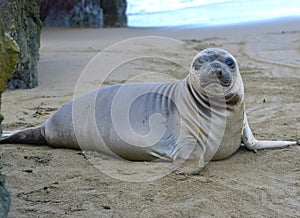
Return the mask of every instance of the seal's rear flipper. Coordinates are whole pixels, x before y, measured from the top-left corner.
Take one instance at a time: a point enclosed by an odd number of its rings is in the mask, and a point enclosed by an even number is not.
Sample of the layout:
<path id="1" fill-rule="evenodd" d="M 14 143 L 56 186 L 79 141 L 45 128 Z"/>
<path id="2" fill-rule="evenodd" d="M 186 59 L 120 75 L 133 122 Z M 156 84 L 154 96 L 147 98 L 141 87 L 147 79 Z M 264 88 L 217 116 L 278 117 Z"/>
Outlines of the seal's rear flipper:
<path id="1" fill-rule="evenodd" d="M 242 140 L 244 144 L 249 150 L 253 150 L 256 151 L 261 149 L 274 148 L 281 148 L 285 147 L 289 145 L 294 145 L 298 144 L 299 146 L 299 142 L 293 141 L 272 141 L 256 140 L 253 135 L 248 123 L 246 116 L 245 114 L 245 121 L 243 130 L 242 135 Z"/>
<path id="2" fill-rule="evenodd" d="M 28 144 L 42 145 L 44 144 L 46 145 L 47 143 L 45 139 L 45 135 L 44 126 L 38 126 L 40 127 L 35 127 L 29 128 L 15 132 L 4 131 L 1 137 L 0 144 L 6 144 L 4 143 L 11 144 L 13 143 Z"/>
<path id="3" fill-rule="evenodd" d="M 0 141 L 1 140 L 4 139 L 8 137 L 14 133 L 13 131 L 3 131 L 1 137 Z"/>

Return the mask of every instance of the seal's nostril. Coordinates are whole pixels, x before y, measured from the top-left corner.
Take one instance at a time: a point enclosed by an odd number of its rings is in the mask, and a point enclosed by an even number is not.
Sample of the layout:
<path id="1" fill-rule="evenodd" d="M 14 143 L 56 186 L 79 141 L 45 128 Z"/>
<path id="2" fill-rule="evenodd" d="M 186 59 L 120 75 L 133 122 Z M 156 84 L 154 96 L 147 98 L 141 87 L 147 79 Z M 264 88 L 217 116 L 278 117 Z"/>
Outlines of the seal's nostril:
<path id="1" fill-rule="evenodd" d="M 222 70 L 217 70 L 216 73 L 218 78 L 222 77 Z"/>
<path id="2" fill-rule="evenodd" d="M 221 78 L 223 74 L 223 73 L 222 69 L 214 69 L 212 72 L 219 78 Z"/>
<path id="3" fill-rule="evenodd" d="M 211 63 L 211 67 L 212 73 L 220 79 L 223 75 L 222 65 L 221 67 L 220 63 L 216 62 L 212 62 L 214 63 Z"/>

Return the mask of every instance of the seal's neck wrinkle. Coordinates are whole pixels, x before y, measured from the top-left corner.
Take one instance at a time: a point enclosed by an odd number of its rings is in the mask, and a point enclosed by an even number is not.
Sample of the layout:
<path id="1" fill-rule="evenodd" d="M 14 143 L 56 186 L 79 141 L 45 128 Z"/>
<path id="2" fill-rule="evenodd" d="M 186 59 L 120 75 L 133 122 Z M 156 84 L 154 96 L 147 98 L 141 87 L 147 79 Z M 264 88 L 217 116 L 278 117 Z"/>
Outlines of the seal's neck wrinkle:
<path id="1" fill-rule="evenodd" d="M 238 74 L 234 79 L 234 83 L 232 88 L 229 93 L 225 96 L 227 107 L 228 108 L 232 107 L 238 104 L 239 103 L 243 102 L 244 98 L 244 88 L 241 76 Z"/>
<path id="2" fill-rule="evenodd" d="M 192 78 L 187 77 L 183 82 L 184 88 L 178 90 L 186 90 L 180 92 L 178 102 L 182 101 L 180 109 L 181 111 L 181 118 L 184 124 L 183 126 L 187 128 L 189 133 L 191 134 L 198 143 L 205 154 L 205 164 L 214 156 L 218 149 L 217 145 L 221 144 L 227 120 L 227 115 L 228 115 L 226 107 L 225 97 L 221 98 L 211 98 L 201 91 L 197 85 L 197 83 L 191 83 L 196 80 Z"/>
<path id="3" fill-rule="evenodd" d="M 200 107 L 205 109 L 209 111 L 211 110 L 210 107 L 211 106 L 208 97 L 204 94 L 202 93 L 197 91 L 193 86 L 188 83 L 186 84 L 189 95 L 190 93 L 191 101 L 196 105 L 194 106 L 198 108 Z"/>
<path id="4" fill-rule="evenodd" d="M 198 78 L 197 80 L 193 74 L 189 74 L 189 75 L 186 79 L 187 90 L 188 88 L 190 94 L 196 103 L 201 104 L 201 107 L 205 109 L 210 111 L 214 109 L 212 108 L 226 108 L 225 104 L 226 104 L 225 94 L 221 95 L 211 95 L 206 92 L 203 89 L 200 84 L 200 83 Z"/>

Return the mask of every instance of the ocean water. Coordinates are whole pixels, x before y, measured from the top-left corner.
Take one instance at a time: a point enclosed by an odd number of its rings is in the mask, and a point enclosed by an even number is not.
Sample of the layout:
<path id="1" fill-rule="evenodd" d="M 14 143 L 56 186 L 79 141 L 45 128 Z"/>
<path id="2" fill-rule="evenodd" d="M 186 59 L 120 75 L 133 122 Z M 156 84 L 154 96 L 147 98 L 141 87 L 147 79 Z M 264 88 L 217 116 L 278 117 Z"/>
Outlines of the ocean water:
<path id="1" fill-rule="evenodd" d="M 240 23 L 260 21 L 277 18 L 290 17 L 300 17 L 300 0 L 127 0 L 128 8 L 127 6 L 128 26 L 133 27 L 156 27 L 179 26 L 191 25 L 202 26 L 212 26 L 236 24 Z"/>

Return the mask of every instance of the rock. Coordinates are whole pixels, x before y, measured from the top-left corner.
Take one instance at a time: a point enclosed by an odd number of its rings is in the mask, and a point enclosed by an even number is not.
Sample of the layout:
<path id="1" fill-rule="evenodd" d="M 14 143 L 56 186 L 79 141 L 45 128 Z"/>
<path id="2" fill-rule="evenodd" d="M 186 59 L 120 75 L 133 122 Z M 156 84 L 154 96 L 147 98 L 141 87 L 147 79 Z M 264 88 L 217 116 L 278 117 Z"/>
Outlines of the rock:
<path id="1" fill-rule="evenodd" d="M 0 160 L 0 217 L 7 217 L 8 215 L 9 210 L 11 202 L 11 197 L 9 189 L 6 188 L 5 184 L 6 180 L 6 176 L 4 174 L 3 176 L 1 170 L 2 168 L 1 158 Z"/>
<path id="2" fill-rule="evenodd" d="M 8 78 L 14 71 L 19 55 L 19 48 L 17 44 L 9 35 L 4 32 L 4 27 L 0 19 L 0 109 L 1 107 L 1 93 L 5 90 L 6 82 Z M 5 183 L 6 177 L 1 173 L 2 165 L 0 159 L 0 217 L 7 217 L 9 210 L 11 200 L 10 199 L 10 194 L 9 190 L 5 187 Z M 0 113 L 0 137 L 2 132 L 1 124 L 3 117 Z"/>
<path id="3" fill-rule="evenodd" d="M 15 41 L 8 34 L 4 32 L 4 29 L 3 24 L 0 23 L 0 110 L 1 108 L 1 93 L 5 90 L 8 77 L 14 72 L 19 55 L 19 47 Z M 3 118 L 3 117 L 0 113 L 0 135 L 2 134 L 2 130 L 1 125 Z"/>
<path id="4" fill-rule="evenodd" d="M 14 72 L 19 55 L 19 47 L 15 40 L 6 33 L 5 34 L 4 29 L 2 25 L 0 23 L 0 93 L 1 93 L 5 90 L 8 77 Z"/>
<path id="5" fill-rule="evenodd" d="M 4 28 L 0 26 L 0 93 L 1 93 L 5 90 L 8 77 L 14 72 L 19 55 L 19 47 L 15 40 L 6 33 L 4 33 Z"/>
<path id="6" fill-rule="evenodd" d="M 101 2 L 101 6 L 103 10 L 104 14 L 104 26 L 109 27 L 126 27 L 127 25 L 127 18 L 126 14 L 127 4 L 126 0 L 102 0 Z"/>
<path id="7" fill-rule="evenodd" d="M 67 0 L 69 1 L 63 0 L 43 0 L 41 7 L 41 19 L 43 20 L 44 26 L 69 27 L 103 27 L 103 12 L 100 6 L 100 0 Z"/>
<path id="8" fill-rule="evenodd" d="M 40 36 L 42 25 L 40 18 L 40 5 L 42 0 L 0 0 L 0 9 L 1 19 L 4 25 L 5 32 L 6 32 L 16 41 L 20 48 L 20 52 L 18 61 L 16 69 L 14 73 L 8 80 L 7 87 L 11 89 L 24 88 L 32 88 L 36 87 L 38 83 L 37 68 L 37 63 L 39 58 Z"/>
<path id="9" fill-rule="evenodd" d="M 112 27 L 123 27 L 127 25 L 127 18 L 126 13 L 127 5 L 126 0 L 60 0 L 43 0 L 41 7 L 41 19 L 43 20 L 44 26 L 69 27 L 101 27 L 105 26 Z"/>

